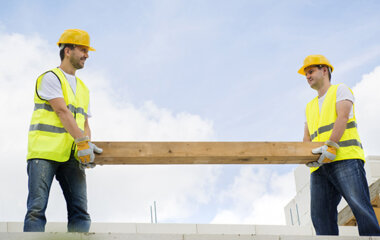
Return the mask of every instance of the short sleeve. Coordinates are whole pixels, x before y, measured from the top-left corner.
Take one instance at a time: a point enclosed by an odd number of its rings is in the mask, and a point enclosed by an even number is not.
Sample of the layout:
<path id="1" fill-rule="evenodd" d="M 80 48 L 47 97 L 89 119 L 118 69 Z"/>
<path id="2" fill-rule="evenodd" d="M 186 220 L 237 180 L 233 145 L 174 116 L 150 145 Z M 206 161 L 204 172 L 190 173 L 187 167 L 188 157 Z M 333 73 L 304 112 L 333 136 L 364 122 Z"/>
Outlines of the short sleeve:
<path id="1" fill-rule="evenodd" d="M 88 106 L 87 117 L 89 118 L 93 117 L 92 116 L 90 108 L 90 101 Z"/>
<path id="2" fill-rule="evenodd" d="M 55 98 L 63 98 L 63 94 L 61 85 L 60 81 L 57 76 L 53 73 L 49 72 L 45 74 L 41 80 L 41 82 L 38 90 L 37 91 L 39 96 L 43 99 L 48 101 Z"/>
<path id="3" fill-rule="evenodd" d="M 348 100 L 352 102 L 353 105 L 355 101 L 355 100 L 353 95 L 351 91 L 348 86 L 344 85 L 345 84 L 340 84 L 337 89 L 336 98 L 336 102 L 342 101 L 344 100 Z M 349 118 L 351 118 L 354 116 L 353 113 L 353 108 L 351 108 L 351 110 L 349 114 Z"/>
<path id="4" fill-rule="evenodd" d="M 340 84 L 337 89 L 336 98 L 336 102 L 338 102 L 344 100 L 348 100 L 354 103 L 355 101 L 354 97 L 349 87 L 344 84 Z"/>

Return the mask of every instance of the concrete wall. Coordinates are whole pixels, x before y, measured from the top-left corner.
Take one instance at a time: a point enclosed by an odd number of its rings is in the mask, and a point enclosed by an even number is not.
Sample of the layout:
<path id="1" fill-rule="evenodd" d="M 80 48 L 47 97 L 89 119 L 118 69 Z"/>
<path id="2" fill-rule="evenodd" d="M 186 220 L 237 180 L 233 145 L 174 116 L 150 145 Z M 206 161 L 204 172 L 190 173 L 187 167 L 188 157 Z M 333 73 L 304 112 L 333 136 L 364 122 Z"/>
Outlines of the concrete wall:
<path id="1" fill-rule="evenodd" d="M 369 185 L 376 181 L 376 180 L 380 178 L 380 156 L 368 156 L 366 159 L 367 163 L 366 161 L 365 167 L 367 174 L 367 178 Z"/>
<path id="2" fill-rule="evenodd" d="M 253 225 L 238 225 L 216 224 L 160 224 L 138 223 L 93 223 L 91 227 L 91 232 L 83 234 L 77 233 L 66 233 L 66 223 L 48 223 L 46 227 L 46 233 L 22 233 L 23 222 L 0 222 L 0 239 L 19 240 L 59 240 L 119 240 L 123 239 L 130 240 L 317 240 L 321 239 L 328 240 L 340 239 L 345 240 L 380 240 L 380 237 L 358 237 L 356 227 L 340 227 L 340 236 L 330 237 L 331 236 L 318 237 L 311 226 L 295 227 L 288 226 Z"/>
<path id="3" fill-rule="evenodd" d="M 292 227 L 284 225 L 254 225 L 222 224 L 187 224 L 165 223 L 152 224 L 150 223 L 101 223 L 95 222 L 91 224 L 90 232 L 101 233 L 130 233 L 134 234 L 138 233 L 151 234 L 163 233 L 168 234 L 236 234 L 253 235 L 257 234 L 262 235 L 278 234 L 285 235 L 308 235 L 310 236 L 315 235 L 313 228 L 309 226 L 301 227 Z M 0 232 L 22 232 L 23 228 L 23 222 L 0 222 Z M 46 232 L 67 232 L 67 228 L 66 223 L 58 222 L 48 222 L 46 226 Z M 356 235 L 350 228 L 346 228 L 342 230 L 348 235 Z"/>
<path id="4" fill-rule="evenodd" d="M 252 235 L 293 235 L 312 236 L 316 234 L 312 226 L 303 226 L 269 225 L 250 225 L 228 224 L 185 224 L 163 223 L 156 224 L 146 223 L 101 223 L 95 222 L 91 224 L 90 232 L 99 233 L 107 233 L 150 234 L 219 234 L 229 234 Z M 0 232 L 6 232 L 21 233 L 23 230 L 23 222 L 0 222 Z M 67 227 L 66 223 L 60 222 L 48 222 L 46 226 L 46 232 L 63 232 L 61 233 L 67 232 Z M 342 227 L 340 229 L 340 234 L 346 236 L 358 236 L 357 227 Z"/>
<path id="5" fill-rule="evenodd" d="M 191 234 L 117 234 L 111 233 L 107 234 L 103 233 L 90 234 L 70 233 L 0 233 L 0 239 L 15 240 L 380 240 L 380 237 L 359 237 L 337 236 L 288 236 L 268 235 L 264 236 L 252 235 L 217 235 L 207 234 L 203 235 Z"/>
<path id="6" fill-rule="evenodd" d="M 286 225 L 291 226 L 311 226 L 312 224 L 310 216 L 310 172 L 309 168 L 304 165 L 301 165 L 296 168 L 294 172 L 296 188 L 296 196 L 284 207 L 286 221 Z M 367 174 L 367 180 L 369 185 L 376 181 L 376 180 L 380 178 L 380 156 L 367 156 L 366 159 L 365 169 Z M 343 198 L 338 207 L 338 211 L 342 210 L 343 208 L 347 206 L 347 202 Z"/>
<path id="7" fill-rule="evenodd" d="M 286 224 L 290 226 L 311 226 L 310 211 L 310 169 L 304 165 L 300 165 L 295 169 L 294 173 L 296 189 L 296 196 L 285 206 L 284 210 L 285 212 Z"/>

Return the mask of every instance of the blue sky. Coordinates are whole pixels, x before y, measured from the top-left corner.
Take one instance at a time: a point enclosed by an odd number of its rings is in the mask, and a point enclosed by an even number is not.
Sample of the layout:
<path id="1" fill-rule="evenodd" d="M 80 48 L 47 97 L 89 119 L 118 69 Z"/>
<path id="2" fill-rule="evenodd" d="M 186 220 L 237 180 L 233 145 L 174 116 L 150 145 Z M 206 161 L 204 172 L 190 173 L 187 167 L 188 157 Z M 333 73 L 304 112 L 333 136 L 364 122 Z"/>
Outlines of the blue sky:
<path id="1" fill-rule="evenodd" d="M 38 34 L 53 44 L 64 29 L 72 27 L 85 29 L 91 34 L 93 45 L 99 50 L 92 55 L 88 65 L 106 70 L 109 83 L 120 87 L 116 90 L 120 101 L 131 101 L 137 104 L 149 100 L 175 111 L 189 111 L 213 120 L 218 138 L 222 140 L 297 140 L 301 136 L 294 129 L 282 130 L 262 127 L 268 120 L 277 125 L 278 111 L 290 104 L 296 113 L 303 111 L 304 103 L 290 97 L 300 91 L 312 94 L 296 71 L 307 54 L 323 53 L 336 65 L 355 60 L 362 55 L 371 52 L 378 43 L 379 1 L 244 1 L 195 1 L 110 1 L 106 4 L 101 1 L 13 1 L 1 9 L 2 25 L 6 32 L 19 32 L 27 34 Z M 359 80 L 361 75 L 372 70 L 380 58 L 378 55 L 358 68 L 351 69 L 343 75 L 345 83 L 352 86 Z M 285 125 L 299 126 L 298 114 L 280 116 Z M 265 106 L 253 103 L 265 101 Z M 258 118 L 266 121 L 251 121 Z"/>
<path id="2" fill-rule="evenodd" d="M 20 68 L 33 68 L 27 71 L 21 95 L 32 94 L 33 81 L 40 73 L 59 64 L 58 51 L 56 43 L 63 30 L 70 28 L 79 28 L 88 31 L 91 37 L 91 44 L 97 51 L 91 52 L 85 68 L 77 73 L 89 85 L 94 117 L 90 120 L 95 140 L 157 140 L 272 141 L 301 141 L 303 134 L 304 106 L 316 94 L 297 71 L 308 54 L 324 54 L 334 66 L 333 83 L 342 82 L 353 88 L 364 81 L 362 76 L 373 72 L 380 62 L 380 1 L 168 1 L 15 1 L 4 2 L 0 11 L 0 36 L 3 44 L 12 44 L 17 37 L 21 45 L 12 47 L 14 52 L 0 51 L 0 61 L 13 63 Z M 234 183 L 253 174 L 261 173 L 269 180 L 281 176 L 287 179 L 286 183 L 291 184 L 293 165 L 285 166 L 215 166 L 194 168 L 202 180 L 199 184 L 203 190 L 193 198 L 191 192 L 184 194 L 184 200 L 177 197 L 162 197 L 159 207 L 165 205 L 162 201 L 179 201 L 178 213 L 168 214 L 164 221 L 193 222 L 211 222 L 235 211 L 245 211 L 232 206 L 244 205 L 258 216 L 257 207 L 242 203 L 228 194 L 237 190 Z M 247 186 L 246 192 L 264 188 L 263 195 L 267 194 L 286 203 L 290 198 L 285 194 L 273 194 L 279 188 L 259 182 Z M 115 169 L 108 166 L 99 168 L 88 174 L 90 178 L 112 176 Z M 106 221 L 113 218 L 122 221 L 142 221 L 142 217 L 133 218 L 111 216 L 103 212 L 95 216 L 95 220 Z M 243 223 L 247 222 L 266 223 L 271 220 L 258 220 L 253 216 L 243 216 L 236 212 L 231 221 Z M 151 167 L 152 174 L 160 176 L 186 170 L 173 168 Z M 24 97 L 16 101 L 26 108 L 22 117 L 27 128 L 31 98 Z M 19 131 L 17 136 L 23 139 L 25 146 L 20 153 L 20 160 L 26 153 L 26 131 Z M 127 174 L 132 174 L 130 168 L 119 169 L 120 179 Z M 380 154 L 375 147 L 369 147 L 367 154 Z M 146 195 L 146 204 L 151 204 L 156 196 Z M 363 130 L 365 139 L 373 139 L 370 131 Z M 7 214 L 9 220 L 20 220 L 19 215 Z M 368 90 L 365 86 L 360 88 L 360 94 L 365 97 Z M 50 213 L 61 221 L 64 213 Z M 12 148 L 3 147 L 3 153 L 8 155 Z M 19 80 L 16 69 L 10 79 Z M 189 189 L 195 189 L 199 186 L 189 184 Z M 178 185 L 178 193 L 185 191 Z M 97 189 L 90 193 L 97 197 Z M 25 211 L 20 201 L 20 212 Z M 21 171 L 20 175 L 25 180 L 25 173 Z M 138 166 L 136 171 L 146 171 Z M 4 87 L 9 83 L 3 78 Z M 17 166 L 7 165 L 12 170 Z M 26 190 L 20 184 L 20 191 Z M 135 202 L 145 202 L 136 198 Z M 197 210 L 190 211 L 191 206 Z M 4 67 L 3 71 L 11 71 Z"/>

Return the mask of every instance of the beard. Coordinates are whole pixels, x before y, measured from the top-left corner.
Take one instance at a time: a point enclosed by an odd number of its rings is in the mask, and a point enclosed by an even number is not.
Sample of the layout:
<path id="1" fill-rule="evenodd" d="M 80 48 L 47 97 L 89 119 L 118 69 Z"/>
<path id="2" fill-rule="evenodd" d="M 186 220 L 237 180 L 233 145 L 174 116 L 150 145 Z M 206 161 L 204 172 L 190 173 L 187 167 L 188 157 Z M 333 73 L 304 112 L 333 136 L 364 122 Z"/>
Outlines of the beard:
<path id="1" fill-rule="evenodd" d="M 84 64 L 80 64 L 82 63 L 79 61 L 84 60 L 86 59 L 82 58 L 75 58 L 75 56 L 71 56 L 70 58 L 70 62 L 75 69 L 82 69 L 84 66 Z"/>

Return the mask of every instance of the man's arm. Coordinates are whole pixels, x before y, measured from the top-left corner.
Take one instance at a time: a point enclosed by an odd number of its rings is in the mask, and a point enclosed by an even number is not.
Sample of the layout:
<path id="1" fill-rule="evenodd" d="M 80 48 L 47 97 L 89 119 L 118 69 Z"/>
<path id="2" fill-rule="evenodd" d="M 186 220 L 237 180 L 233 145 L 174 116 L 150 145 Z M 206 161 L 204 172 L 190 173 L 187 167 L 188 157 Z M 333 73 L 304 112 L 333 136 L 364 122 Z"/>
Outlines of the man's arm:
<path id="1" fill-rule="evenodd" d="M 309 131 L 307 123 L 305 121 L 304 132 L 303 142 L 311 142 L 310 134 Z"/>
<path id="2" fill-rule="evenodd" d="M 346 128 L 346 127 L 349 117 L 350 112 L 353 105 L 352 101 L 347 100 L 343 100 L 336 103 L 337 118 L 334 124 L 334 125 L 331 136 L 330 137 L 330 141 L 337 143 L 339 142 Z"/>
<path id="3" fill-rule="evenodd" d="M 340 140 L 346 128 L 347 123 L 349 116 L 353 103 L 349 100 L 343 100 L 336 103 L 337 118 L 334 124 L 333 130 L 329 140 L 325 142 L 325 145 L 321 147 L 313 149 L 312 152 L 314 154 L 321 154 L 318 160 L 314 162 L 307 163 L 306 165 L 309 167 L 319 167 L 326 163 L 332 162 L 336 157 L 336 152 L 339 147 L 338 143 Z"/>
<path id="4" fill-rule="evenodd" d="M 80 129 L 77 124 L 69 109 L 67 108 L 65 100 L 62 98 L 55 98 L 48 101 L 58 116 L 67 132 L 75 139 L 81 138 L 87 136 Z"/>
<path id="5" fill-rule="evenodd" d="M 89 125 L 88 118 L 86 115 L 85 121 L 84 132 L 85 130 L 85 135 L 88 136 L 91 141 L 91 131 Z"/>

